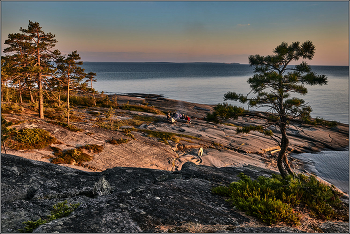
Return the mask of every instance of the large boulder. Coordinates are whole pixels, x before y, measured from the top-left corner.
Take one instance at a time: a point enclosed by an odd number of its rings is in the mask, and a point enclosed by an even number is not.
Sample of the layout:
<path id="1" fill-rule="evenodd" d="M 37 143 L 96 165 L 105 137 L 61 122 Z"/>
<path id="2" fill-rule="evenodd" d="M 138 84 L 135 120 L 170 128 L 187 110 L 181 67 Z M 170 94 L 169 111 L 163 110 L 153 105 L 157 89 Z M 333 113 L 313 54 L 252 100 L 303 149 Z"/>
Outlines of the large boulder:
<path id="1" fill-rule="evenodd" d="M 1 195 L 1 215 L 2 223 L 1 232 L 17 232 L 24 227 L 23 221 L 34 220 L 44 218 L 49 215 L 53 205 L 66 200 L 71 204 L 80 203 L 79 207 L 67 217 L 54 220 L 38 227 L 34 232 L 62 232 L 77 233 L 88 232 L 92 233 L 105 232 L 153 232 L 182 231 L 189 232 L 201 227 L 198 231 L 221 232 L 301 232 L 298 229 L 284 226 L 278 226 L 272 227 L 264 225 L 236 210 L 226 203 L 224 199 L 211 193 L 212 187 L 238 180 L 238 174 L 242 172 L 254 178 L 263 175 L 270 175 L 274 172 L 261 168 L 248 166 L 244 167 L 237 167 L 217 168 L 205 166 L 199 166 L 192 163 L 185 163 L 180 171 L 173 172 L 141 168 L 126 168 L 118 167 L 99 172 L 86 172 L 53 164 L 25 159 L 17 156 L 2 154 L 1 161 L 1 174 L 2 178 Z M 337 226 L 333 225 L 331 229 L 333 233 Z M 180 229 L 184 227 L 188 229 Z"/>

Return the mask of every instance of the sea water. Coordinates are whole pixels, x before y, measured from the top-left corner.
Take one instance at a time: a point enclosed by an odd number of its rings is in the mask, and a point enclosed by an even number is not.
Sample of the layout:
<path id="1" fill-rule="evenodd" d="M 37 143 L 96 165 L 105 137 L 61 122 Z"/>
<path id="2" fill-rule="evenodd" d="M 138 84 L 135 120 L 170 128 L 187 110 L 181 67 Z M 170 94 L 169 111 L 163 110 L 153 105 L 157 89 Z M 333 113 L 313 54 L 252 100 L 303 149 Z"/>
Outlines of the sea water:
<path id="1" fill-rule="evenodd" d="M 306 170 L 320 177 L 326 181 L 334 185 L 345 193 L 349 194 L 349 151 L 323 151 L 319 153 L 312 153 L 292 154 L 291 156 L 301 160 L 306 164 Z"/>
<path id="2" fill-rule="evenodd" d="M 85 62 L 83 66 L 86 72 L 95 72 L 97 81 L 92 87 L 101 92 L 122 94 L 129 93 L 145 93 L 160 94 L 167 98 L 203 104 L 216 104 L 224 102 L 223 95 L 229 91 L 245 94 L 249 93 L 250 89 L 247 79 L 253 76 L 253 68 L 248 65 L 242 64 L 202 63 L 147 63 L 93 62 Z M 349 95 L 348 90 L 349 66 L 311 66 L 312 70 L 317 74 L 328 76 L 328 84 L 321 86 L 314 86 L 306 85 L 308 92 L 305 96 L 298 96 L 304 99 L 313 109 L 311 117 L 319 117 L 329 120 L 333 120 L 345 123 L 349 123 L 348 119 L 349 115 Z M 231 104 L 247 108 L 247 106 L 238 102 L 228 101 Z M 256 109 L 263 111 L 266 109 Z"/>

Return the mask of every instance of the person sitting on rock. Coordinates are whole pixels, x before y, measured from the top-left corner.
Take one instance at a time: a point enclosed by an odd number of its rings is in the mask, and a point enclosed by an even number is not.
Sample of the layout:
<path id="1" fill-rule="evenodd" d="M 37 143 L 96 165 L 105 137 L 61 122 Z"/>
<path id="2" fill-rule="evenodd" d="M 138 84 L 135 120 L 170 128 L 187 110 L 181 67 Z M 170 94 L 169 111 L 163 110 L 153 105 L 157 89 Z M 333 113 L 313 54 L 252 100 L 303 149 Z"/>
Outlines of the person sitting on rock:
<path id="1" fill-rule="evenodd" d="M 171 117 L 170 112 L 168 112 L 167 116 L 167 120 L 170 121 Z"/>

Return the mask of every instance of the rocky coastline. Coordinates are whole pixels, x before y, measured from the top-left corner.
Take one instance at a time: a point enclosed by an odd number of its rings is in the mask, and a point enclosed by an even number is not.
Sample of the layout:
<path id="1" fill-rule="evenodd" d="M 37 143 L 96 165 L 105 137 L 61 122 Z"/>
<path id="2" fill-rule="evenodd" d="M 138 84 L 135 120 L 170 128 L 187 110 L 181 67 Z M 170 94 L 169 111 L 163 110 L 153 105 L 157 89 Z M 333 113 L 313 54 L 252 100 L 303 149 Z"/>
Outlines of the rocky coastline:
<path id="1" fill-rule="evenodd" d="M 2 149 L 2 232 L 18 232 L 24 221 L 36 219 L 50 213 L 53 204 L 66 200 L 71 203 L 80 203 L 80 207 L 69 216 L 40 226 L 33 232 L 203 232 L 349 232 L 349 222 L 320 222 L 305 216 L 302 227 L 274 226 L 267 226 L 229 206 L 224 199 L 210 193 L 211 187 L 239 180 L 237 176 L 241 171 L 252 177 L 277 173 L 276 158 L 279 148 L 272 139 L 257 132 L 246 134 L 235 134 L 237 126 L 261 124 L 266 120 L 264 113 L 254 112 L 222 124 L 215 124 L 203 120 L 207 113 L 213 110 L 213 106 L 167 99 L 159 95 L 140 94 L 110 95 L 111 100 L 115 100 L 121 105 L 152 106 L 166 113 L 176 111 L 191 116 L 191 123 L 182 122 L 168 123 L 166 115 L 121 109 L 116 109 L 111 118 L 107 118 L 108 108 L 96 107 L 74 107 L 75 120 L 71 124 L 82 130 L 75 132 L 36 117 L 36 113 L 27 109 L 20 114 L 12 113 L 2 114 L 6 119 L 15 123 L 12 127 L 17 129 L 26 128 L 43 128 L 58 140 L 49 147 L 38 150 L 19 150 L 7 149 L 6 155 Z M 345 150 L 348 146 L 349 125 L 339 123 L 335 128 L 296 124 L 288 129 L 290 140 L 289 153 L 317 152 L 325 149 L 336 150 Z M 53 147 L 63 150 L 73 149 L 87 144 L 95 144 L 103 146 L 102 152 L 92 153 L 93 159 L 83 164 L 65 164 L 55 165 L 50 163 L 54 156 Z M 115 129 L 101 128 L 112 121 L 119 122 L 131 119 L 152 119 L 136 126 L 124 125 Z M 150 132 L 162 132 L 175 134 L 176 140 L 163 141 L 156 137 L 150 135 Z M 303 162 L 290 156 L 293 171 L 306 173 Z M 107 140 L 127 138 L 129 143 L 114 145 Z M 199 148 L 203 148 L 203 155 L 198 155 Z M 344 195 L 344 202 L 348 202 L 348 196 Z"/>

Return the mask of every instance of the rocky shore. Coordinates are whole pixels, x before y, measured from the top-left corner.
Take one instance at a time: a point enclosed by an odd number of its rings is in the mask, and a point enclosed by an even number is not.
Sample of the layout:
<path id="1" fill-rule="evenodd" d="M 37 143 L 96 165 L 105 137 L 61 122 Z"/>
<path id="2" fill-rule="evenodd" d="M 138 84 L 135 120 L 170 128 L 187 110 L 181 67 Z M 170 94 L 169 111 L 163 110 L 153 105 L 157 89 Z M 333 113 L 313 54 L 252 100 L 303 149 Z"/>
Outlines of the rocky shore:
<path id="1" fill-rule="evenodd" d="M 132 105 L 153 106 L 165 113 L 176 111 L 191 117 L 191 123 L 181 122 L 169 123 L 165 115 L 116 108 L 113 115 L 107 118 L 108 108 L 96 107 L 75 107 L 72 125 L 81 130 L 75 132 L 46 120 L 37 118 L 36 113 L 27 109 L 20 114 L 10 113 L 2 115 L 9 121 L 15 123 L 12 128 L 40 128 L 46 130 L 58 140 L 49 147 L 38 150 L 20 150 L 6 149 L 6 155 L 2 149 L 2 232 L 16 232 L 23 227 L 23 221 L 34 220 L 49 214 L 52 205 L 65 200 L 72 203 L 80 203 L 80 207 L 68 217 L 53 221 L 38 228 L 34 232 L 237 232 L 330 232 L 348 232 L 348 223 L 336 222 L 317 222 L 309 217 L 304 217 L 303 226 L 295 228 L 284 226 L 267 226 L 233 209 L 221 198 L 210 193 L 211 188 L 220 184 L 226 184 L 236 180 L 240 171 L 253 177 L 277 173 L 276 158 L 279 148 L 273 139 L 258 132 L 247 134 L 236 134 L 236 126 L 257 125 L 266 121 L 264 113 L 254 112 L 222 124 L 215 124 L 203 120 L 207 113 L 213 110 L 213 106 L 167 99 L 159 95 L 139 94 L 111 96 L 120 105 L 127 104 Z M 348 147 L 349 126 L 341 123 L 334 128 L 296 124 L 287 129 L 290 137 L 289 153 L 317 152 L 325 149 L 336 150 L 343 150 Z M 50 163 L 54 157 L 53 147 L 62 150 L 72 149 L 89 144 L 103 145 L 103 150 L 97 153 L 89 152 L 94 158 L 83 164 L 65 164 L 55 165 Z M 297 172 L 306 172 L 302 161 L 290 156 L 291 167 Z M 113 130 L 106 128 L 111 122 L 130 123 L 126 120 L 137 120 L 140 125 L 124 124 Z M 152 136 L 149 132 L 159 132 L 174 134 L 175 138 L 163 140 L 156 136 Z M 126 144 L 111 144 L 110 139 L 129 139 Z M 198 155 L 199 148 L 203 148 L 203 155 Z"/>
<path id="2" fill-rule="evenodd" d="M 189 162 L 185 163 L 180 170 L 174 172 L 143 168 L 117 167 L 100 172 L 87 172 L 48 163 L 25 159 L 21 157 L 6 154 L 2 154 L 1 162 L 2 190 L 1 206 L 2 218 L 1 233 L 17 232 L 25 227 L 23 222 L 30 220 L 34 221 L 49 215 L 53 205 L 63 201 L 80 205 L 67 217 L 57 219 L 42 225 L 35 229 L 35 233 L 59 232 L 76 233 L 88 232 L 92 233 L 109 232 L 117 233 L 122 232 L 193 232 L 256 233 L 267 232 L 271 233 L 284 232 L 333 232 L 349 233 L 349 222 L 324 222 L 316 221 L 307 216 L 303 216 L 302 225 L 294 228 L 282 225 L 268 226 L 261 223 L 257 220 L 231 207 L 223 198 L 211 193 L 212 187 L 239 180 L 237 175 L 241 172 L 254 178 L 262 175 L 269 176 L 273 171 L 253 166 L 231 167 L 218 168 L 199 165 Z M 348 197 L 342 198 L 348 205 Z"/>

